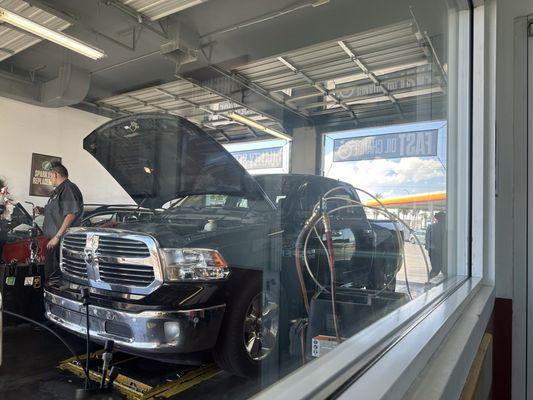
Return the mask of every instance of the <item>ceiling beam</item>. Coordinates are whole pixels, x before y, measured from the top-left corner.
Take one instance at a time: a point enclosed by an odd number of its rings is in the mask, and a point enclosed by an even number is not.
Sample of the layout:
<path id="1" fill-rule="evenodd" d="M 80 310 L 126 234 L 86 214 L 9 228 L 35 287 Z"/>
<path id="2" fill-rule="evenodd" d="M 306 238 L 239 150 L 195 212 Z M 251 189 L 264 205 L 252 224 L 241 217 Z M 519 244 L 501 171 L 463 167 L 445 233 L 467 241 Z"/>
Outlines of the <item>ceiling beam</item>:
<path id="1" fill-rule="evenodd" d="M 170 98 L 175 101 L 180 101 L 185 103 L 196 109 L 210 115 L 214 115 L 233 124 L 241 126 L 246 130 L 250 132 L 254 137 L 259 138 L 258 134 L 251 128 L 241 122 L 236 120 L 226 113 L 229 110 L 220 111 L 216 111 L 181 96 L 172 93 L 162 88 L 154 88 L 154 90 Z M 166 108 L 152 102 L 139 99 L 133 95 L 128 94 L 122 95 L 132 100 L 136 103 L 144 107 L 152 107 L 160 111 L 181 116 L 188 119 L 188 117 L 184 115 L 180 115 L 174 108 L 170 107 Z M 223 129 L 216 127 L 214 128 L 210 126 L 205 122 L 199 124 L 211 129 L 216 129 L 225 136 L 228 141 L 230 141 L 229 137 L 223 133 Z M 114 110 L 119 110 L 122 112 L 131 112 L 121 108 L 108 105 L 104 100 L 100 103 L 106 105 L 103 107 L 113 107 Z"/>
<path id="2" fill-rule="evenodd" d="M 246 103 L 220 91 L 209 86 L 203 83 L 187 77 L 177 74 L 175 74 L 175 77 L 188 82 L 203 89 L 208 91 L 221 97 L 231 102 L 238 104 L 244 108 L 252 111 L 258 114 L 263 115 L 283 125 L 283 122 L 279 118 L 275 116 L 260 110 L 247 104 Z"/>
<path id="3" fill-rule="evenodd" d="M 298 110 L 297 106 L 293 105 L 291 106 L 290 102 L 282 101 L 276 98 L 270 94 L 267 90 L 263 88 L 259 85 L 249 80 L 237 73 L 233 72 L 229 72 L 218 66 L 210 64 L 209 67 L 227 78 L 232 80 L 255 93 L 260 96 L 282 108 L 287 110 L 301 118 L 311 122 L 310 116 Z"/>
<path id="4" fill-rule="evenodd" d="M 77 24 L 78 18 L 74 14 L 58 8 L 52 5 L 45 1 L 41 0 L 23 0 L 31 6 L 38 8 L 50 14 L 67 22 L 72 25 Z"/>
<path id="5" fill-rule="evenodd" d="M 396 110 L 403 119 L 404 117 L 403 112 L 396 98 L 392 94 L 381 82 L 376 76 L 373 72 L 371 72 L 365 64 L 355 54 L 343 40 L 337 42 L 339 45 L 350 58 L 352 62 L 356 64 L 363 72 L 383 93 L 393 104 Z"/>
<path id="6" fill-rule="evenodd" d="M 415 15 L 413 7 L 409 5 L 409 9 L 412 19 L 413 23 L 416 29 L 415 36 L 428 60 L 432 60 L 438 67 L 445 84 L 447 84 L 447 74 L 442 65 L 436 51 L 434 47 L 431 39 L 426 31 L 422 32 Z"/>
<path id="7" fill-rule="evenodd" d="M 315 81 L 311 78 L 305 73 L 301 71 L 293 64 L 284 58 L 282 57 L 277 57 L 278 61 L 279 61 L 288 68 L 294 73 L 297 74 L 307 81 L 310 85 L 317 89 L 320 93 L 327 97 L 330 97 L 337 104 L 350 114 L 355 124 L 358 125 L 358 119 L 356 114 L 352 108 L 340 99 L 337 95 L 333 93 L 329 90 L 325 88 L 323 84 Z"/>
<path id="8" fill-rule="evenodd" d="M 148 22 L 150 19 L 143 14 L 117 0 L 97 0 L 99 1 L 107 6 L 111 6 L 115 8 L 135 21 L 157 35 L 166 40 L 170 39 L 169 38 L 168 34 L 155 28 Z"/>
<path id="9" fill-rule="evenodd" d="M 213 110 L 208 107 L 203 106 L 198 103 L 172 93 L 160 88 L 155 88 L 155 90 L 171 98 L 176 101 L 182 101 L 199 110 L 211 115 L 215 115 L 220 117 L 224 119 L 234 121 L 223 113 L 218 111 Z"/>

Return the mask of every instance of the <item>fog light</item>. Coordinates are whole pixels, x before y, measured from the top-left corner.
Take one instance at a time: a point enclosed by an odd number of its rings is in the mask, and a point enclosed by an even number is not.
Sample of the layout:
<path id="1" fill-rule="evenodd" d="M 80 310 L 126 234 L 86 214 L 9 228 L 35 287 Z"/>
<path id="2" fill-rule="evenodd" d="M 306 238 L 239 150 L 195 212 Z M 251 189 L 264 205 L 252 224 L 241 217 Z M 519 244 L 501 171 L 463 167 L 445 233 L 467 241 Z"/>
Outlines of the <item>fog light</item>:
<path id="1" fill-rule="evenodd" d="M 169 342 L 175 341 L 179 336 L 180 334 L 180 327 L 178 322 L 165 322 L 164 325 L 164 330 L 166 341 Z"/>

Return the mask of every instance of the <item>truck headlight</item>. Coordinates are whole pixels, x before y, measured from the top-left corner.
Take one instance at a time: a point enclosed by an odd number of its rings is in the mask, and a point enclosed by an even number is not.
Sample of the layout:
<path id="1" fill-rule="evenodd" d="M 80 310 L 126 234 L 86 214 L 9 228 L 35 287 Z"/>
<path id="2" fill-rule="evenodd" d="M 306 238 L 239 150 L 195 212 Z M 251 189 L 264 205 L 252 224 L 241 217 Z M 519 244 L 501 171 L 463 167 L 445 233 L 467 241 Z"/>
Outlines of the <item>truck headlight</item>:
<path id="1" fill-rule="evenodd" d="M 219 252 L 215 250 L 205 249 L 185 248 L 187 249 L 162 249 L 161 253 L 163 261 L 165 280 L 172 282 L 176 281 L 207 280 L 217 280 L 226 278 L 229 273 L 228 265 Z"/>

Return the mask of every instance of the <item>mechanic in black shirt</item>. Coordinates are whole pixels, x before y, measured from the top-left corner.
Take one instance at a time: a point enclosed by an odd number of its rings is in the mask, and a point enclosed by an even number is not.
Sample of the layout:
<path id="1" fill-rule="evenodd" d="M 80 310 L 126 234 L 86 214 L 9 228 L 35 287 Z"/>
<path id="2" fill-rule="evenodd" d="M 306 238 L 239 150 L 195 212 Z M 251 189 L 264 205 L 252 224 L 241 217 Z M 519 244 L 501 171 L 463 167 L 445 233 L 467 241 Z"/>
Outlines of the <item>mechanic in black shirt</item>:
<path id="1" fill-rule="evenodd" d="M 69 227 L 73 227 L 80 226 L 82 218 L 83 208 L 83 197 L 78 187 L 68 179 L 68 170 L 59 162 L 52 162 L 50 170 L 50 179 L 52 184 L 55 188 L 52 192 L 44 211 L 43 233 L 48 240 L 45 262 L 45 280 L 59 268 L 59 258 L 60 252 L 59 245 L 61 237 Z"/>

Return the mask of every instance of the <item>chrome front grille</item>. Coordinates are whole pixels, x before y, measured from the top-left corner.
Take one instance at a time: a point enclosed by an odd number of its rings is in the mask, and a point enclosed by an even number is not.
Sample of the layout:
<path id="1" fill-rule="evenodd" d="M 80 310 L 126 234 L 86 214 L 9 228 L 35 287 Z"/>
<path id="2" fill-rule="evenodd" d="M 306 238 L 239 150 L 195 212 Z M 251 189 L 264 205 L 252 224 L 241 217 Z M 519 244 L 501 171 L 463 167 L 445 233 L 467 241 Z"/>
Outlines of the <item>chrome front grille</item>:
<path id="1" fill-rule="evenodd" d="M 132 257 L 139 258 L 150 257 L 150 251 L 146 243 L 131 239 L 107 236 L 100 236 L 97 253 L 102 256 L 121 257 Z M 75 251 L 83 252 L 85 247 L 87 234 L 85 233 L 71 233 L 64 237 L 63 244 L 65 248 Z"/>
<path id="2" fill-rule="evenodd" d="M 102 281 L 112 283 L 139 286 L 147 286 L 152 283 L 155 277 L 152 269 L 133 264 L 119 264 L 104 262 L 99 262 L 99 272 Z"/>
<path id="3" fill-rule="evenodd" d="M 82 283 L 104 289 L 135 293 L 147 293 L 162 281 L 155 242 L 150 236 L 138 235 L 117 230 L 103 229 L 74 228 L 63 237 L 61 252 L 61 270 L 67 275 Z"/>
<path id="4" fill-rule="evenodd" d="M 63 253 L 62 266 L 63 271 L 67 273 L 72 276 L 85 280 L 87 280 L 87 267 L 84 261 L 77 258 L 73 256 L 67 256 Z"/>

